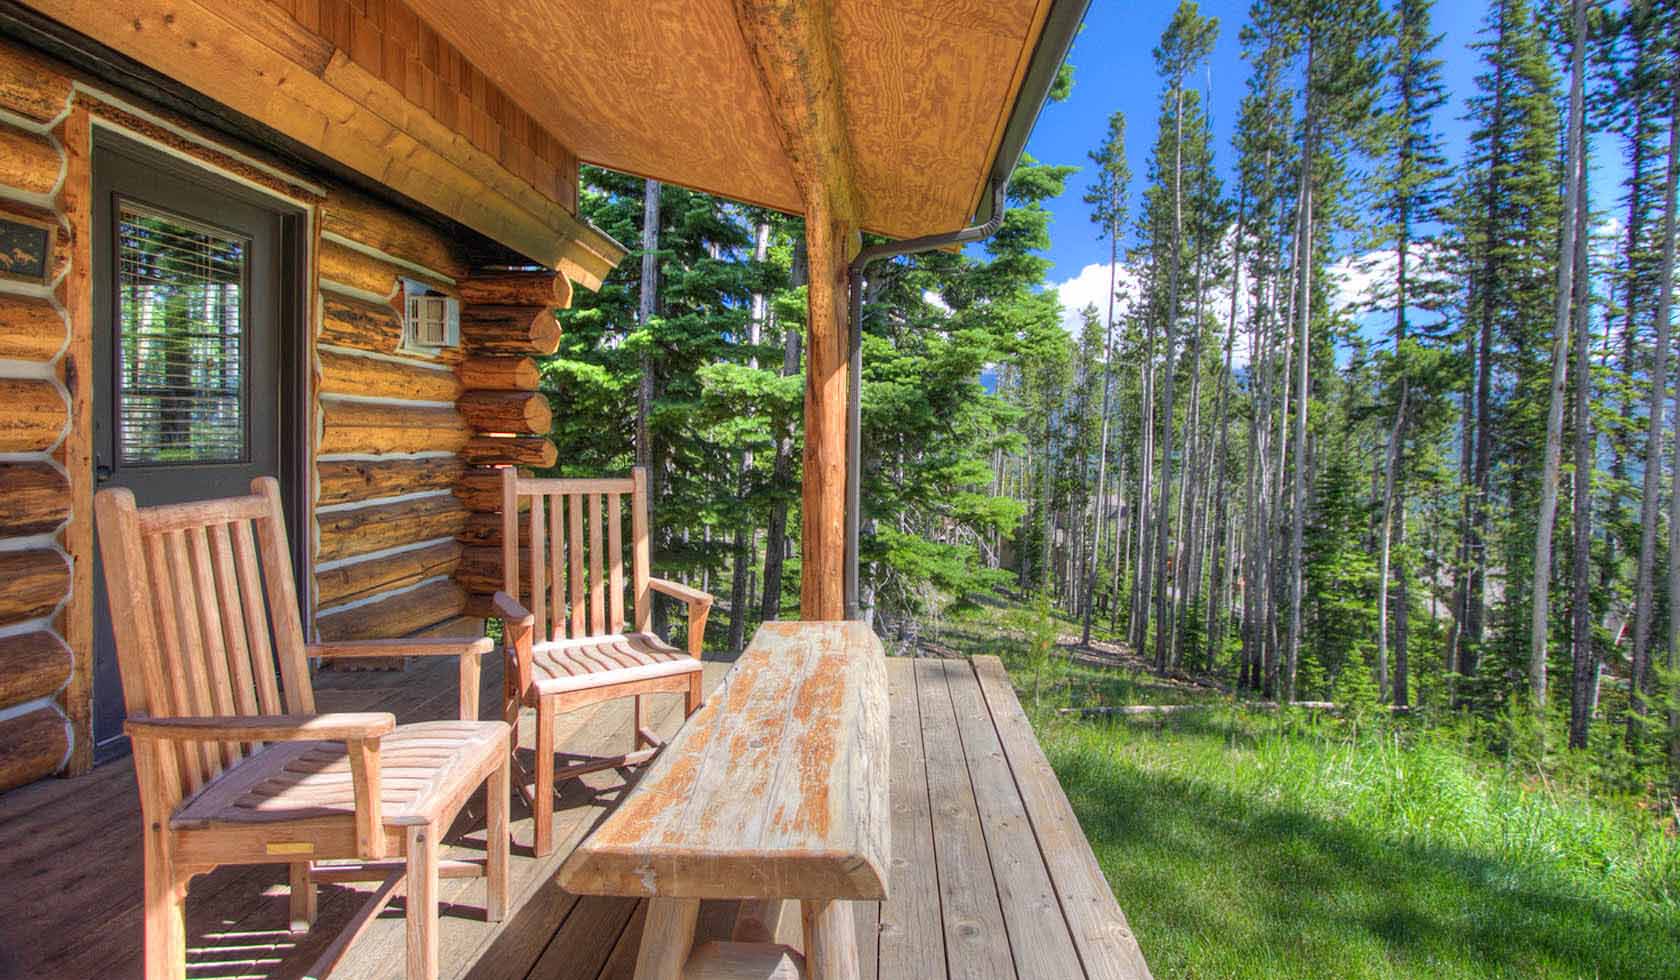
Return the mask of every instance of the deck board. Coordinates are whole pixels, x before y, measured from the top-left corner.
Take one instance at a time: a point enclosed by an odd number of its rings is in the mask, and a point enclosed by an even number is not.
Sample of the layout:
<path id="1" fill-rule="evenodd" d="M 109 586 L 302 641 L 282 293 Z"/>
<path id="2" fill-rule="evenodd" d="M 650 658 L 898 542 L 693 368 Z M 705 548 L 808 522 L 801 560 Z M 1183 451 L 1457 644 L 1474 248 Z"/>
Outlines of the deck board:
<path id="1" fill-rule="evenodd" d="M 888 901 L 855 906 L 864 980 L 995 977 L 1132 979 L 1149 977 L 1148 968 L 998 661 L 979 657 L 970 662 L 891 659 L 888 663 L 892 850 Z M 46 781 L 0 797 L 0 979 L 139 975 L 139 820 L 132 767 L 117 761 L 78 779 Z M 474 980 L 631 980 L 645 913 L 645 902 L 568 895 L 552 879 L 558 864 L 616 802 L 622 782 L 611 772 L 572 785 L 556 815 L 556 851 L 541 862 L 531 856 L 531 824 L 523 806 L 514 805 L 513 898 L 509 919 L 498 927 L 483 922 L 481 881 L 445 880 L 441 976 Z M 301 937 L 288 933 L 284 869 L 227 867 L 195 881 L 188 901 L 190 978 L 256 977 L 288 980 L 301 974 L 358 907 L 366 886 L 322 886 L 319 925 Z M 452 716 L 455 702 L 453 662 L 423 661 L 404 674 L 322 674 L 317 693 L 322 710 L 391 710 L 403 721 Z M 335 976 L 343 980 L 400 977 L 404 965 L 400 898 L 351 950 Z M 571 749 L 597 751 L 629 745 L 628 701 L 564 715 Z M 707 903 L 701 917 L 703 938 L 727 938 L 734 903 Z M 654 724 L 667 734 L 680 722 L 680 697 L 655 699 Z M 500 668 L 487 662 L 480 695 L 488 717 L 500 692 Z M 474 803 L 464 846 L 481 848 L 482 804 Z M 707 666 L 708 687 L 722 679 L 727 663 Z"/>

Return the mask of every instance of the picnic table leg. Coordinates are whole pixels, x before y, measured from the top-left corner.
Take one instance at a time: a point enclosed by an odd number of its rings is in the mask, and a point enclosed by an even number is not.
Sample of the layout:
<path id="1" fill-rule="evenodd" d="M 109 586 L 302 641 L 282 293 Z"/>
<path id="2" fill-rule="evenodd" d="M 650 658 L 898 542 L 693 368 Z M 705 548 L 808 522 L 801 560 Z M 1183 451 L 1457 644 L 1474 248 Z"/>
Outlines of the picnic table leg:
<path id="1" fill-rule="evenodd" d="M 789 902 L 783 899 L 748 899 L 741 902 L 731 937 L 734 942 L 777 943 L 782 920 Z"/>
<path id="2" fill-rule="evenodd" d="M 699 899 L 651 898 L 649 904 L 633 980 L 680 980 L 692 948 L 700 903 Z"/>
<path id="3" fill-rule="evenodd" d="M 806 973 L 808 980 L 859 980 L 860 969 L 856 930 L 850 903 L 842 901 L 802 900 L 801 905 L 804 934 Z"/>

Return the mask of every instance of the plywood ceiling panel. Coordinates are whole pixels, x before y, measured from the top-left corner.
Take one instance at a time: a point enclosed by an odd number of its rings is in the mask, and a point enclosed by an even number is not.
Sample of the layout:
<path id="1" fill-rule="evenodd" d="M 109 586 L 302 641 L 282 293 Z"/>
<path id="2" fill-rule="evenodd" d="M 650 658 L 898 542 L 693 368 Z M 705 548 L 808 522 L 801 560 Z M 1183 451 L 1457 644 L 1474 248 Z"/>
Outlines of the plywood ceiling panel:
<path id="1" fill-rule="evenodd" d="M 803 208 L 764 89 L 729 0 L 408 0 L 416 11 L 584 161 L 794 212 Z M 1051 0 L 832 0 L 832 14 L 862 222 L 866 229 L 899 238 L 960 228 L 974 212 Z"/>

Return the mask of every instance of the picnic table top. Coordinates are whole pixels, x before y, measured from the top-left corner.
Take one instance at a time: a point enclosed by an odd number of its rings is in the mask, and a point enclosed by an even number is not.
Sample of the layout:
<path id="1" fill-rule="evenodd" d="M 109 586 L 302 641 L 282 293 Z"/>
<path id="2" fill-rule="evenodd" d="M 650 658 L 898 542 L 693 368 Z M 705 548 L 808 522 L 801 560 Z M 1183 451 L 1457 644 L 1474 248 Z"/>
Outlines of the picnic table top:
<path id="1" fill-rule="evenodd" d="M 707 704 L 685 723 L 618 808 L 566 861 L 559 883 L 573 893 L 678 898 L 789 898 L 877 900 L 885 897 L 888 859 L 888 731 L 886 669 L 881 643 L 864 624 L 852 622 L 773 622 L 764 624 Z"/>

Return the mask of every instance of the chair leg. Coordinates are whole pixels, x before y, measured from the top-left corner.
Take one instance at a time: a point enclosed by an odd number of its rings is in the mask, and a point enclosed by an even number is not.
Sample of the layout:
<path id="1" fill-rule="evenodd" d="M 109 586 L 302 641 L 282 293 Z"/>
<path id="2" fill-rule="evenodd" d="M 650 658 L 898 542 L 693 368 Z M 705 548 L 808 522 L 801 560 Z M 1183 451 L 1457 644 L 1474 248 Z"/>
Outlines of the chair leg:
<path id="1" fill-rule="evenodd" d="M 703 674 L 696 672 L 689 675 L 689 687 L 685 697 L 685 716 L 692 716 L 703 705 L 704 701 L 702 686 Z"/>
<path id="2" fill-rule="evenodd" d="M 184 908 L 186 893 L 186 883 L 177 879 L 172 864 L 155 841 L 149 841 L 144 860 L 144 980 L 184 980 L 186 973 L 186 945 L 184 931 Z"/>
<path id="3" fill-rule="evenodd" d="M 637 694 L 634 698 L 633 729 L 633 742 L 635 750 L 640 750 L 649 744 L 642 734 L 646 729 L 646 716 L 645 697 Z"/>
<path id="4" fill-rule="evenodd" d="M 553 849 L 553 821 L 555 782 L 556 720 L 553 702 L 543 698 L 538 704 L 536 712 L 536 769 L 534 811 L 534 850 L 537 857 L 546 856 Z"/>
<path id="5" fill-rule="evenodd" d="M 406 926 L 407 980 L 436 980 L 439 968 L 438 959 L 439 839 L 437 829 L 430 825 L 409 827 L 407 833 Z"/>
<path id="6" fill-rule="evenodd" d="M 315 922 L 317 915 L 317 888 L 310 875 L 310 862 L 294 862 L 289 865 L 289 925 L 294 933 L 306 932 Z"/>
<path id="7" fill-rule="evenodd" d="M 493 922 L 505 919 L 509 901 L 509 817 L 511 770 L 510 758 L 504 755 L 499 766 L 486 782 L 487 808 L 486 833 L 486 863 L 487 919 Z"/>

